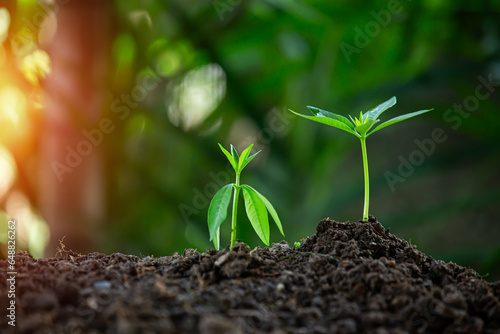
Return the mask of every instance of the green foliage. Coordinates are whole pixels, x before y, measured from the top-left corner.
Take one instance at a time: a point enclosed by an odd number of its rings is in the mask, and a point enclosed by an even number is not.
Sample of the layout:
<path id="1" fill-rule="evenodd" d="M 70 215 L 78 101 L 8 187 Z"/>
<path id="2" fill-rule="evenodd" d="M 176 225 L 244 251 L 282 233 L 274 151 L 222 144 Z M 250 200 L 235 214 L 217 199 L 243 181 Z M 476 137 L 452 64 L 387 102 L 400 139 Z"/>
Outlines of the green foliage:
<path id="1" fill-rule="evenodd" d="M 236 182 L 223 186 L 215 195 L 210 204 L 208 212 L 208 225 L 210 236 L 210 240 L 213 242 L 216 249 L 220 249 L 220 227 L 226 218 L 230 200 L 231 200 L 231 189 L 234 189 L 231 241 L 231 249 L 236 240 L 236 225 L 239 191 L 242 190 L 247 215 L 253 228 L 264 244 L 269 245 L 270 239 L 270 233 L 268 216 L 268 212 L 272 217 L 284 237 L 282 225 L 276 211 L 270 202 L 261 194 L 249 185 L 240 185 L 240 175 L 242 171 L 254 158 L 260 151 L 249 157 L 253 144 L 244 150 L 240 156 L 232 144 L 230 153 L 219 144 L 222 151 L 228 159 L 236 174 Z"/>
<path id="2" fill-rule="evenodd" d="M 267 245 L 269 245 L 269 230 L 268 215 L 267 210 L 263 202 L 258 195 L 249 188 L 244 185 L 241 188 L 243 192 L 245 203 L 246 212 L 249 219 L 255 231 L 261 240 Z"/>
<path id="3" fill-rule="evenodd" d="M 231 192 L 233 188 L 233 182 L 221 188 L 215 195 L 209 208 L 208 215 L 208 221 L 210 237 L 210 240 L 214 239 L 214 237 L 219 235 L 219 230 L 220 226 L 225 219 L 227 215 L 227 211 L 231 198 Z M 218 245 L 218 238 L 216 238 L 214 242 L 215 244 L 216 240 Z"/>
<path id="4" fill-rule="evenodd" d="M 129 35 L 134 38 L 135 57 L 131 63 L 112 60 L 118 74 L 111 79 L 115 84 L 111 93 L 115 99 L 130 94 L 142 80 L 138 74 L 148 67 L 159 73 L 162 82 L 139 104 L 125 120 L 114 118 L 115 131 L 107 136 L 100 148 L 106 154 L 109 223 L 100 224 L 98 247 L 106 252 L 165 255 L 188 248 L 204 249 L 211 246 L 206 234 L 207 210 L 212 196 L 224 185 L 234 181 L 233 176 L 218 179 L 200 171 L 224 171 L 227 164 L 221 157 L 217 142 L 244 143 L 253 135 L 254 148 L 265 147 L 265 153 L 273 152 L 257 172 L 245 174 L 245 182 L 265 194 L 279 211 L 279 217 L 286 222 L 288 241 L 295 241 L 314 232 L 315 223 L 329 214 L 342 221 L 358 215 L 364 182 L 352 159 L 353 147 L 360 144 L 341 134 L 332 142 L 327 130 L 311 133 L 312 126 L 306 122 L 296 124 L 293 136 L 285 135 L 290 129 L 292 114 L 273 113 L 271 107 L 281 112 L 285 106 L 328 106 L 328 110 L 348 110 L 357 117 L 364 106 L 376 105 L 376 96 L 397 96 L 402 110 L 420 110 L 432 105 L 437 111 L 425 114 L 430 123 L 412 127 L 411 131 L 394 127 L 394 136 L 380 137 L 370 147 L 370 159 L 380 155 L 385 158 L 370 161 L 370 201 L 377 202 L 376 213 L 403 238 L 411 238 L 420 248 L 436 258 L 478 268 L 479 263 L 495 252 L 500 233 L 495 224 L 500 196 L 497 167 L 500 163 L 498 123 L 498 89 L 467 117 L 449 109 L 476 91 L 479 74 L 490 74 L 497 60 L 499 28 L 494 16 L 500 13 L 500 2 L 441 1 L 401 2 L 402 13 L 393 15 L 390 23 L 362 47 L 357 44 L 376 21 L 372 14 L 387 10 L 387 2 L 370 0 L 357 3 L 357 11 L 346 1 L 295 2 L 291 1 L 236 1 L 220 18 L 212 0 L 193 1 L 114 1 L 117 11 L 117 36 Z M 184 113 L 190 113 L 190 107 L 177 114 L 166 110 L 177 106 L 175 86 L 188 87 L 190 74 L 205 64 L 220 64 L 227 80 L 224 98 L 203 122 L 187 130 L 183 128 Z M 426 159 L 404 183 L 397 183 L 395 201 L 387 201 L 388 188 L 384 172 L 398 174 L 399 155 L 407 159 L 416 146 L 414 140 L 430 138 L 432 129 L 442 128 L 450 141 L 460 145 L 437 145 L 431 159 Z M 258 243 L 258 238 L 241 212 L 238 232 L 247 242 Z M 273 136 L 259 139 L 259 129 L 277 129 Z M 222 227 L 220 236 L 223 242 L 230 239 L 229 228 Z M 343 51 L 344 43 L 356 49 L 348 58 Z M 470 217 L 474 217 L 476 234 L 469 234 Z M 444 243 L 441 236 L 451 229 L 455 232 Z M 448 196 L 433 196 L 453 187 Z M 479 92 L 488 96 L 488 89 L 484 87 Z M 21 17 L 32 17 L 32 13 L 21 13 Z M 144 18 L 137 22 L 137 14 Z M 388 154 L 389 149 L 399 154 Z"/>
<path id="5" fill-rule="evenodd" d="M 298 116 L 324 124 L 343 130 L 359 138 L 361 142 L 364 171 L 365 187 L 365 197 L 363 215 L 363 221 L 368 221 L 369 201 L 369 175 L 366 148 L 366 138 L 373 133 L 388 126 L 427 112 L 433 109 L 422 110 L 410 113 L 393 118 L 381 124 L 369 133 L 369 131 L 376 123 L 380 121 L 378 118 L 383 112 L 396 104 L 396 96 L 382 103 L 376 107 L 364 113 L 360 112 L 359 118 L 353 117 L 349 115 L 350 120 L 343 116 L 336 114 L 314 107 L 308 106 L 308 109 L 312 112 L 314 116 L 308 116 L 297 113 L 292 110 L 289 110 Z"/>

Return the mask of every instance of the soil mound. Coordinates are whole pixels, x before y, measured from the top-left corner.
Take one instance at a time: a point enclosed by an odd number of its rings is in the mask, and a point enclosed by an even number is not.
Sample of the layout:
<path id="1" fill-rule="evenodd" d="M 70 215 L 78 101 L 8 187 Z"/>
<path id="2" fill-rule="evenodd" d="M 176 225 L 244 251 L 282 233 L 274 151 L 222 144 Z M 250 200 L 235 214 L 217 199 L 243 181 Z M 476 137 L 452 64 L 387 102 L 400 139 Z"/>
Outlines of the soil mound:
<path id="1" fill-rule="evenodd" d="M 7 317 L 0 318 L 0 326 L 8 333 L 276 333 L 500 333 L 500 282 L 487 283 L 474 270 L 435 260 L 418 251 L 416 247 L 391 234 L 373 217 L 368 223 L 340 223 L 327 219 L 319 223 L 316 234 L 305 240 L 299 248 L 291 248 L 284 242 L 269 247 L 252 249 L 243 242 L 220 251 L 208 250 L 204 254 L 189 248 L 184 254 L 155 258 L 118 254 L 107 255 L 96 253 L 82 255 L 62 249 L 55 258 L 34 260 L 29 254 L 16 253 L 16 327 L 7 326 Z M 7 294 L 8 263 L 0 260 L 0 307 L 5 310 L 9 302 Z"/>

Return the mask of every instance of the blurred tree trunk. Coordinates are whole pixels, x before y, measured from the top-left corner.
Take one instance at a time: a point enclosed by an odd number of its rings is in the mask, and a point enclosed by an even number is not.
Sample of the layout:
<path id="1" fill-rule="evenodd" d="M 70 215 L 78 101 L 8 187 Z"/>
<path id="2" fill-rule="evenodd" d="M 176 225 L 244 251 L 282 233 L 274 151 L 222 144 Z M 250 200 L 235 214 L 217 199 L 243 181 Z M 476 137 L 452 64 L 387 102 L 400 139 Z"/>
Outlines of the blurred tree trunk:
<path id="1" fill-rule="evenodd" d="M 39 205 L 42 215 L 49 225 L 51 234 L 49 246 L 45 253 L 52 257 L 63 236 L 66 248 L 81 252 L 86 252 L 94 249 L 95 227 L 105 219 L 104 172 L 104 163 L 102 145 L 103 139 L 95 132 L 109 107 L 109 86 L 110 50 L 113 32 L 113 12 L 111 2 L 99 0 L 72 0 L 59 4 L 57 10 L 57 31 L 48 50 L 52 63 L 52 71 L 46 82 L 46 86 L 48 98 L 43 131 L 40 144 Z"/>

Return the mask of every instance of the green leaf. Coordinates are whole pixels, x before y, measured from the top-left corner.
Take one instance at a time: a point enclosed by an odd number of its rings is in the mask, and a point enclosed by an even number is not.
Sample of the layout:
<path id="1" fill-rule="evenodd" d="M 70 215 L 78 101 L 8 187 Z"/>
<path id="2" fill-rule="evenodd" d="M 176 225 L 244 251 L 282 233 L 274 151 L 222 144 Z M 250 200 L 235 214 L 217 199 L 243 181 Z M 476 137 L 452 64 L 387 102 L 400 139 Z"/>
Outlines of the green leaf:
<path id="1" fill-rule="evenodd" d="M 363 136 L 372 128 L 374 124 L 378 122 L 380 120 L 372 120 L 368 119 L 366 122 L 360 125 L 355 127 L 355 130 L 360 134 Z"/>
<path id="2" fill-rule="evenodd" d="M 239 164 L 238 167 L 240 172 L 242 171 L 243 167 L 242 167 L 245 161 L 250 153 L 251 150 L 253 146 L 253 144 L 252 144 L 244 150 L 241 155 L 239 160 Z"/>
<path id="3" fill-rule="evenodd" d="M 261 150 L 260 150 L 251 156 L 245 159 L 245 160 L 242 166 L 241 165 L 241 170 L 246 167 L 246 165 L 252 161 L 257 154 L 261 152 Z"/>
<path id="4" fill-rule="evenodd" d="M 270 233 L 269 229 L 268 214 L 264 203 L 258 194 L 253 191 L 254 190 L 245 185 L 241 186 L 245 202 L 245 206 L 247 215 L 255 231 L 264 244 L 269 245 Z"/>
<path id="5" fill-rule="evenodd" d="M 244 186 L 249 188 L 256 193 L 260 197 L 276 224 L 282 235 L 285 236 L 282 226 L 281 222 L 276 211 L 271 203 L 259 192 L 252 187 L 248 185 L 244 185 Z"/>
<path id="6" fill-rule="evenodd" d="M 366 112 L 363 116 L 364 118 L 368 117 L 368 119 L 372 120 L 376 120 L 383 112 L 393 106 L 397 103 L 396 97 L 394 95 L 392 98 L 382 103 L 376 107 Z"/>
<path id="7" fill-rule="evenodd" d="M 354 130 L 354 126 L 350 120 L 344 116 L 340 115 L 324 110 L 315 107 L 309 106 L 306 107 L 316 116 L 321 117 L 325 117 L 340 121 L 349 127 L 353 130 Z"/>
<path id="8" fill-rule="evenodd" d="M 216 231 L 213 239 L 213 243 L 216 250 L 219 250 L 220 248 L 220 226 Z"/>
<path id="9" fill-rule="evenodd" d="M 234 170 L 237 171 L 237 164 L 236 162 L 230 153 L 219 143 L 219 146 L 224 154 L 225 154 L 227 158 L 231 164 Z"/>
<path id="10" fill-rule="evenodd" d="M 209 207 L 208 214 L 208 225 L 210 236 L 210 240 L 214 239 L 219 228 L 222 223 L 226 218 L 227 214 L 227 211 L 231 197 L 231 192 L 234 184 L 232 183 L 223 187 L 216 193 L 211 202 Z"/>
<path id="11" fill-rule="evenodd" d="M 427 112 L 432 110 L 434 109 L 429 109 L 427 110 L 423 110 L 410 113 L 393 118 L 381 124 L 368 134 L 369 135 L 388 126 L 402 121 L 410 118 Z"/>
<path id="12" fill-rule="evenodd" d="M 301 117 L 311 120 L 337 128 L 345 131 L 356 136 L 356 137 L 360 138 L 360 136 L 355 130 L 348 126 L 344 123 L 338 120 L 329 118 L 328 117 L 318 116 L 308 116 L 297 113 L 290 109 L 288 110 Z"/>
<path id="13" fill-rule="evenodd" d="M 231 154 L 233 158 L 236 163 L 237 166 L 239 163 L 239 155 L 236 150 L 234 146 L 231 143 Z"/>

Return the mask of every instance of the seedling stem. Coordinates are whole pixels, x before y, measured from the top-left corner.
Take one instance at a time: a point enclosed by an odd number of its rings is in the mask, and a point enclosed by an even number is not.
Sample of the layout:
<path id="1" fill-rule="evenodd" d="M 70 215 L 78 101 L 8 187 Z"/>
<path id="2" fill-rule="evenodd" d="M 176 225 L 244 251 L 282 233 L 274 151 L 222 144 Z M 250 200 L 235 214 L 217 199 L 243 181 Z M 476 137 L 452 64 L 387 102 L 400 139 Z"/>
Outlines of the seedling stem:
<path id="1" fill-rule="evenodd" d="M 230 247 L 232 250 L 232 248 L 236 242 L 236 231 L 237 214 L 238 204 L 240 185 L 240 172 L 236 173 L 236 180 L 234 188 L 233 208 L 232 213 L 232 221 L 231 242 Z"/>
<path id="2" fill-rule="evenodd" d="M 366 145 L 366 137 L 362 137 L 364 138 L 360 138 L 362 151 L 363 163 L 364 172 L 365 192 L 364 204 L 363 217 L 363 221 L 368 221 L 369 207 L 369 174 L 368 163 Z"/>

